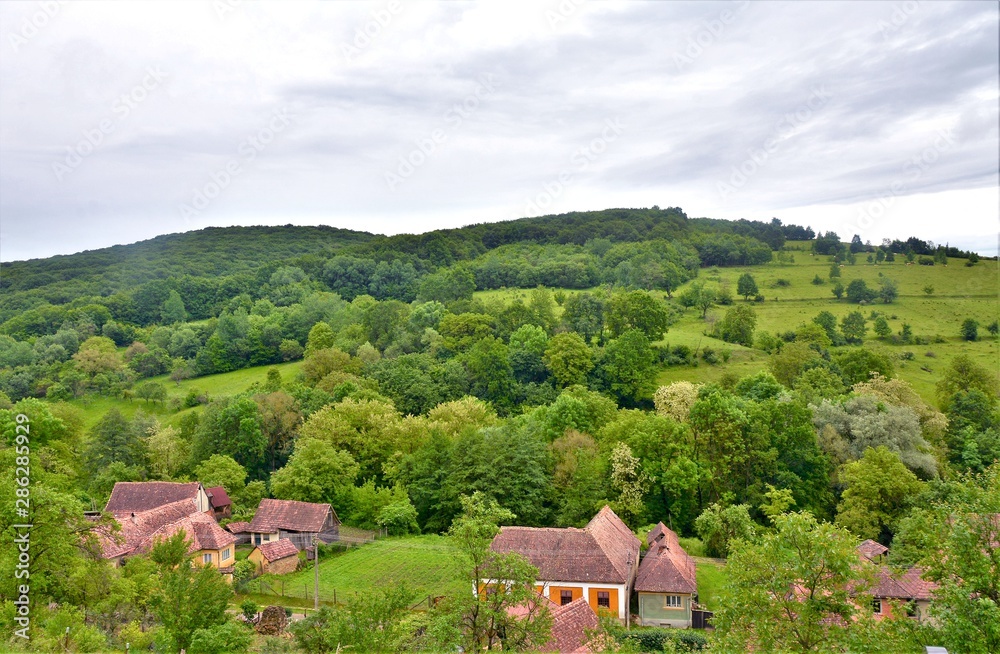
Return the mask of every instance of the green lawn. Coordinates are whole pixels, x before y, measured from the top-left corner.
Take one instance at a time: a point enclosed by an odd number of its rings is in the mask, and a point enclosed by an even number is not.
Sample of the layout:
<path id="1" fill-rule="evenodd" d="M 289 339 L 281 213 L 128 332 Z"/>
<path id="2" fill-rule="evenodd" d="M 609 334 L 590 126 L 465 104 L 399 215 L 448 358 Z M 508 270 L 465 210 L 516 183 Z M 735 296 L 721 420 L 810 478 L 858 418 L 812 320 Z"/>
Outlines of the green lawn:
<path id="1" fill-rule="evenodd" d="M 269 368 L 277 368 L 281 373 L 283 381 L 289 381 L 295 378 L 302 366 L 302 361 L 249 368 L 191 379 L 176 383 L 170 381 L 167 375 L 150 378 L 150 380 L 164 384 L 167 390 L 167 400 L 161 403 L 149 402 L 139 399 L 128 400 L 95 396 L 87 396 L 71 400 L 68 404 L 78 410 L 85 429 L 90 429 L 110 408 L 118 408 L 129 420 L 138 410 L 157 417 L 163 422 L 176 425 L 187 412 L 200 411 L 203 407 L 198 407 L 173 411 L 169 407 L 171 398 L 183 400 L 191 390 L 201 393 L 206 393 L 210 398 L 231 395 L 247 390 L 254 383 L 265 383 Z"/>
<path id="2" fill-rule="evenodd" d="M 342 602 L 353 593 L 368 592 L 377 587 L 404 583 L 416 593 L 415 602 L 425 598 L 463 592 L 464 586 L 458 578 L 449 545 L 444 537 L 435 535 L 388 538 L 340 553 L 330 554 L 321 553 L 320 568 L 320 601 L 333 601 L 335 590 L 338 602 Z M 288 575 L 266 575 L 262 578 L 278 590 L 283 580 L 285 595 L 312 598 L 314 572 L 311 567 Z"/>
<path id="3" fill-rule="evenodd" d="M 788 242 L 788 254 L 795 260 L 748 267 L 702 269 L 696 279 L 711 286 L 728 285 L 737 304 L 744 301 L 735 295 L 738 276 L 750 271 L 766 301 L 752 304 L 758 317 L 757 329 L 777 333 L 793 330 L 826 309 L 839 319 L 858 308 L 868 317 L 873 310 L 883 312 L 895 334 L 905 322 L 911 325 L 914 335 L 933 341 L 924 345 L 889 345 L 877 340 L 869 320 L 867 345 L 882 344 L 897 356 L 897 375 L 911 384 L 924 400 L 936 405 L 935 384 L 955 356 L 965 353 L 1000 377 L 1000 348 L 984 327 L 1000 316 L 1000 262 L 983 260 L 977 266 L 967 267 L 963 259 L 950 259 L 947 266 L 906 265 L 904 256 L 898 256 L 894 263 L 866 264 L 866 255 L 859 255 L 857 264 L 842 266 L 840 281 L 845 287 L 854 279 L 864 279 L 871 288 L 878 288 L 880 273 L 898 283 L 899 298 L 891 304 L 876 303 L 862 307 L 834 298 L 829 277 L 831 257 L 811 255 L 805 242 Z M 660 385 L 682 380 L 699 383 L 719 380 L 727 371 L 741 376 L 766 369 L 769 356 L 762 351 L 729 344 L 708 336 L 713 321 L 721 318 L 728 307 L 718 306 L 710 310 L 705 321 L 695 309 L 687 309 L 660 343 L 712 349 L 729 354 L 729 362 L 710 365 L 700 360 L 698 366 L 677 366 L 664 369 L 657 378 Z M 485 301 L 529 300 L 531 291 L 521 288 L 476 292 Z M 970 344 L 959 337 L 961 323 L 970 316 L 980 323 L 980 340 Z M 811 283 L 817 274 L 824 283 L 818 285 Z M 933 286 L 933 294 L 925 294 L 924 286 Z M 566 295 L 581 291 L 565 290 Z M 939 336 L 944 342 L 932 342 Z M 912 360 L 903 359 L 911 353 Z"/>
<path id="4" fill-rule="evenodd" d="M 712 561 L 702 560 L 696 563 L 697 586 L 698 590 L 699 602 L 713 612 L 720 608 L 719 601 L 721 591 L 727 580 L 727 571 L 725 565 Z"/>

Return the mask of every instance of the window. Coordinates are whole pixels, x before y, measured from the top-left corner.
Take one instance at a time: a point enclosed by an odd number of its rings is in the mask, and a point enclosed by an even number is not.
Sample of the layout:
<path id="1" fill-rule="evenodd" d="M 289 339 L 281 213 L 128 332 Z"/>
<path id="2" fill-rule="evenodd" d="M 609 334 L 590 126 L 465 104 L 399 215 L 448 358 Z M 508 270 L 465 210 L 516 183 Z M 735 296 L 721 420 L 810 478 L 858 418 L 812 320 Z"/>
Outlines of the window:
<path id="1" fill-rule="evenodd" d="M 230 558 L 231 554 L 231 549 L 228 548 L 223 551 L 221 556 L 221 560 L 227 560 Z"/>
<path id="2" fill-rule="evenodd" d="M 906 615 L 912 618 L 919 617 L 919 613 L 915 602 L 907 602 L 906 609 Z"/>
<path id="3" fill-rule="evenodd" d="M 261 534 L 257 533 L 253 534 L 253 541 L 254 545 L 260 545 L 261 543 Z"/>
<path id="4" fill-rule="evenodd" d="M 678 595 L 665 595 L 665 608 L 682 608 L 682 598 Z"/>
<path id="5" fill-rule="evenodd" d="M 882 601 L 879 599 L 874 599 L 872 605 L 874 614 L 882 614 Z"/>
<path id="6" fill-rule="evenodd" d="M 568 604 L 572 602 L 572 590 L 560 590 L 560 605 L 564 605 Z"/>
<path id="7" fill-rule="evenodd" d="M 597 591 L 597 601 L 598 607 L 610 608 L 610 593 L 607 591 Z"/>
<path id="8" fill-rule="evenodd" d="M 206 553 L 204 554 L 203 555 L 203 563 L 208 564 L 212 563 L 212 557 L 211 553 Z"/>

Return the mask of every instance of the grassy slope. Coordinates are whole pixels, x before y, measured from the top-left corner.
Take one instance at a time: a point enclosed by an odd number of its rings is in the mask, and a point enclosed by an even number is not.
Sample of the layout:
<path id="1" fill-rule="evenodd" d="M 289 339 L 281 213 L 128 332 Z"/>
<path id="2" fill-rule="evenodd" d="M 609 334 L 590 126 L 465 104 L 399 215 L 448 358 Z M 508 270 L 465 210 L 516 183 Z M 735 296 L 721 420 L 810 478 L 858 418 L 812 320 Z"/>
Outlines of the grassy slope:
<path id="1" fill-rule="evenodd" d="M 748 270 L 755 278 L 766 302 L 752 304 L 758 316 L 758 330 L 784 332 L 810 320 L 821 311 L 827 310 L 840 318 L 859 307 L 867 318 L 872 310 L 884 311 L 894 332 L 898 333 L 904 321 L 911 325 L 916 336 L 942 336 L 946 342 L 926 345 L 886 345 L 891 353 L 913 352 L 913 361 L 897 361 L 897 375 L 910 383 L 925 400 L 936 405 L 934 385 L 955 356 L 965 352 L 980 364 L 1000 375 L 1000 348 L 985 330 L 985 325 L 997 319 L 1000 294 L 1000 269 L 997 261 L 984 261 L 973 267 L 965 267 L 965 260 L 951 259 L 948 266 L 906 265 L 903 256 L 891 264 L 867 265 L 862 255 L 856 265 L 841 268 L 841 282 L 846 286 L 852 279 L 864 279 L 870 287 L 878 288 L 879 272 L 898 282 L 900 297 L 891 305 L 878 303 L 863 307 L 836 300 L 831 292 L 833 285 L 829 280 L 830 257 L 811 255 L 807 243 L 789 242 L 794 263 L 774 263 L 750 267 L 702 269 L 697 279 L 712 285 L 727 282 L 734 296 L 738 277 Z M 768 356 L 762 351 L 725 343 L 704 334 L 710 327 L 694 309 L 688 309 L 666 334 L 663 344 L 730 350 L 731 357 L 728 363 L 711 366 L 701 362 L 698 367 L 680 366 L 664 369 L 657 379 L 661 385 L 680 380 L 703 382 L 718 380 L 728 371 L 740 376 L 767 368 Z M 488 301 L 528 300 L 531 291 L 520 289 L 481 291 L 476 296 Z M 966 317 L 974 317 L 980 324 L 980 340 L 974 343 L 963 342 L 959 336 L 960 325 Z M 727 307 L 717 307 L 708 312 L 709 321 L 723 317 Z M 869 321 L 867 346 L 878 344 Z M 934 294 L 928 297 L 922 290 L 927 284 L 934 287 Z M 788 280 L 789 286 L 779 288 L 774 283 L 780 279 Z M 817 286 L 811 283 L 817 273 L 825 283 Z"/>
<path id="2" fill-rule="evenodd" d="M 184 399 L 192 389 L 199 393 L 207 393 L 210 398 L 235 394 L 246 390 L 254 383 L 263 384 L 266 380 L 268 370 L 273 367 L 277 368 L 281 373 L 283 381 L 290 381 L 296 376 L 302 365 L 302 361 L 244 369 L 186 380 L 179 383 L 171 382 L 167 375 L 151 378 L 151 380 L 164 384 L 167 389 L 167 400 L 162 403 L 149 403 L 140 399 L 127 400 L 92 396 L 75 399 L 67 403 L 80 412 L 84 429 L 90 429 L 110 408 L 117 408 L 129 419 L 139 410 L 156 417 L 163 422 L 176 425 L 185 414 L 194 411 L 202 411 L 202 406 L 174 412 L 169 409 L 169 403 L 172 398 Z"/>
<path id="3" fill-rule="evenodd" d="M 724 563 L 720 563 L 713 560 L 699 559 L 696 563 L 697 584 L 699 603 L 705 606 L 709 611 L 715 611 L 719 609 L 719 598 L 727 579 L 727 571 Z"/>
<path id="4" fill-rule="evenodd" d="M 457 577 L 449 547 L 444 537 L 433 535 L 389 538 L 340 553 L 330 555 L 320 561 L 320 601 L 332 601 L 335 590 L 340 603 L 353 592 L 368 592 L 376 586 L 406 583 L 416 594 L 415 602 L 428 596 L 438 596 L 461 592 L 463 587 Z M 277 590 L 284 580 L 285 595 L 305 597 L 307 592 L 311 598 L 314 570 L 310 568 L 283 576 L 268 575 L 263 577 Z"/>

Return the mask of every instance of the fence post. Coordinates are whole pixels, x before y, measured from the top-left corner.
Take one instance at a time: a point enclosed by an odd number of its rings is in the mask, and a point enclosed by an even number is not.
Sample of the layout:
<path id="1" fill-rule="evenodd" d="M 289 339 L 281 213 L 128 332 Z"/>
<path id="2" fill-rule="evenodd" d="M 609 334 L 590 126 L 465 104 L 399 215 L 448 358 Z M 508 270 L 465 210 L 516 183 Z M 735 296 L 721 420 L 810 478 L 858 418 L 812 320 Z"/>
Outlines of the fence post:
<path id="1" fill-rule="evenodd" d="M 335 607 L 337 604 L 337 600 L 336 589 L 333 589 L 333 593 L 334 603 Z"/>

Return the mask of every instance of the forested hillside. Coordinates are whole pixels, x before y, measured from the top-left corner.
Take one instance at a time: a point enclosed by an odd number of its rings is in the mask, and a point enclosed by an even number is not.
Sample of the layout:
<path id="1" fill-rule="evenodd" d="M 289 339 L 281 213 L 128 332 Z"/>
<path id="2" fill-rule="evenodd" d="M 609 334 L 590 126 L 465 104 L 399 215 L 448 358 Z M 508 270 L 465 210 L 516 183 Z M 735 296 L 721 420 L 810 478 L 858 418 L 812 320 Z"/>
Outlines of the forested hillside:
<path id="1" fill-rule="evenodd" d="M 291 227 L 210 229 L 77 255 L 3 265 L 0 313 L 0 421 L 6 441 L 0 455 L 13 468 L 16 415 L 31 418 L 33 483 L 41 488 L 35 522 L 46 525 L 51 548 L 36 559 L 33 580 L 52 602 L 87 608 L 65 622 L 94 629 L 97 641 L 118 644 L 123 623 L 170 625 L 158 607 L 87 586 L 88 570 L 134 585 L 143 569 L 111 569 L 88 553 L 84 510 L 104 505 L 116 481 L 196 480 L 228 489 L 237 519 L 248 519 L 262 497 L 331 503 L 346 525 L 398 534 L 446 533 L 468 513 L 470 496 L 495 500 L 503 523 L 537 526 L 582 526 L 606 503 L 634 530 L 662 520 L 684 537 L 700 537 L 709 556 L 724 557 L 788 529 L 834 529 L 849 553 L 854 539 L 877 539 L 903 564 L 936 564 L 937 581 L 954 592 L 941 600 L 941 632 L 928 625 L 864 633 L 876 643 L 995 643 L 999 632 L 979 627 L 999 617 L 973 599 L 997 592 L 997 578 L 980 573 L 973 591 L 962 585 L 990 544 L 988 529 L 969 536 L 975 544 L 942 558 L 940 544 L 962 541 L 948 511 L 1000 512 L 996 262 L 911 237 L 874 244 L 778 222 L 690 220 L 681 209 L 652 207 L 571 214 L 388 237 L 327 228 Z M 12 595 L 13 535 L 1 534 L 4 599 Z M 0 484 L 9 507 L 17 490 L 10 478 Z M 960 616 L 981 611 L 977 625 Z M 4 528 L 18 520 L 6 511 Z"/>

